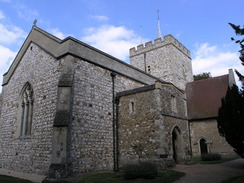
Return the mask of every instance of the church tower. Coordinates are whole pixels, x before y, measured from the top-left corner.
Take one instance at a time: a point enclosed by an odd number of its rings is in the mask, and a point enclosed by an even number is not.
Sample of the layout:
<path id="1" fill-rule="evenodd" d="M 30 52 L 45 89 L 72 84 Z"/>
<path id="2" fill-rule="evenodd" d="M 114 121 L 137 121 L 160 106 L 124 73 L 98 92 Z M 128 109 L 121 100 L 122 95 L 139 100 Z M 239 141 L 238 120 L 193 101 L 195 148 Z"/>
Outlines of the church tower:
<path id="1" fill-rule="evenodd" d="M 165 35 L 163 40 L 161 37 L 161 34 L 159 20 L 159 15 L 158 17 L 158 38 L 154 40 L 154 44 L 150 41 L 146 43 L 130 49 L 130 64 L 135 67 L 139 68 L 147 73 L 159 78 L 167 82 L 171 82 L 172 83 L 179 88 L 185 91 L 186 83 L 193 81 L 192 68 L 190 51 L 171 35 Z"/>
<path id="2" fill-rule="evenodd" d="M 171 35 L 166 35 L 163 40 L 160 38 L 155 39 L 153 44 L 152 41 L 145 43 L 145 46 L 142 44 L 138 46 L 130 49 L 130 63 L 131 65 L 140 69 L 148 73 L 165 81 L 173 83 L 176 86 L 183 90 L 185 90 L 186 83 L 193 81 L 192 68 L 191 60 L 190 51 L 185 48 L 182 44 Z"/>

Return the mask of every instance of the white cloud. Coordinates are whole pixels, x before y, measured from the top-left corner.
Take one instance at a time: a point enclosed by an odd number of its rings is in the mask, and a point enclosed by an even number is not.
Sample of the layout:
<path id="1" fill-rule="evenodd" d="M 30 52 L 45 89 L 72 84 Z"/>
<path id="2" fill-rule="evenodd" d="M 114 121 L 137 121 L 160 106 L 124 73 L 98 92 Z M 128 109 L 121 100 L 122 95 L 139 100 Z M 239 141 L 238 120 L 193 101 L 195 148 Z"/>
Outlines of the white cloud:
<path id="1" fill-rule="evenodd" d="M 19 4 L 16 5 L 15 8 L 19 17 L 27 21 L 32 21 L 30 20 L 34 21 L 37 18 L 39 14 L 37 10 L 33 9 L 30 9 L 24 5 L 19 3 Z"/>
<path id="2" fill-rule="evenodd" d="M 18 43 L 19 39 L 23 39 L 26 38 L 26 34 L 23 30 L 18 27 L 11 25 L 5 25 L 0 23 L 0 43 L 3 44 L 11 44 L 15 43 L 14 44 Z"/>
<path id="3" fill-rule="evenodd" d="M 129 49 L 139 44 L 140 44 L 140 36 L 136 35 L 133 30 L 129 30 L 122 26 L 117 27 L 112 25 L 103 25 L 103 26 L 96 28 L 93 27 L 86 29 L 86 36 L 83 37 L 82 40 L 101 50 L 118 58 L 125 61 L 127 58 L 128 60 L 129 53 Z"/>
<path id="4" fill-rule="evenodd" d="M 1 68 L 0 72 L 3 73 L 1 72 L 6 72 L 8 67 L 10 66 L 12 61 L 16 55 L 18 53 L 16 52 L 15 52 L 6 47 L 5 47 L 2 45 L 0 45 L 0 61 L 1 59 L 0 64 L 0 68 Z"/>
<path id="5" fill-rule="evenodd" d="M 217 46 L 209 46 L 209 44 L 208 43 L 204 43 L 200 45 L 199 44 L 195 44 L 196 49 L 195 52 L 196 57 L 201 57 L 199 58 L 205 57 L 209 57 L 207 56 L 215 54 L 215 52 L 217 48 Z"/>
<path id="6" fill-rule="evenodd" d="M 108 21 L 109 19 L 109 17 L 101 15 L 97 15 L 95 16 L 91 16 L 91 18 L 96 20 L 99 21 Z"/>
<path id="7" fill-rule="evenodd" d="M 0 12 L 0 19 L 5 19 L 5 15 L 4 14 L 1 10 Z"/>
<path id="8" fill-rule="evenodd" d="M 228 69 L 237 69 L 239 72 L 244 73 L 244 66 L 242 66 L 240 61 L 239 58 L 239 54 L 238 52 L 224 51 L 220 49 L 220 46 L 211 46 L 207 43 L 202 43 L 204 44 L 197 44 L 195 45 L 196 49 L 193 53 L 194 56 L 195 54 L 195 58 L 192 59 L 193 73 L 197 74 L 205 72 L 210 72 L 212 76 L 218 76 L 226 74 L 228 74 Z M 236 81 L 238 80 L 236 76 Z"/>
<path id="9" fill-rule="evenodd" d="M 7 71 L 11 64 L 17 53 L 17 52 L 12 51 L 8 48 L 3 46 L 3 45 L 0 44 L 0 77 L 1 75 L 0 80 L 0 94 L 2 89 L 2 87 L 1 86 L 3 77 L 2 79 L 2 77 L 5 72 L 7 72 Z"/>
<path id="10" fill-rule="evenodd" d="M 55 28 L 54 29 L 50 29 L 49 32 L 55 36 L 61 39 L 63 39 L 67 37 L 68 35 L 65 34 L 60 31 L 59 29 Z"/>
<path id="11" fill-rule="evenodd" d="M 15 49 L 19 49 L 19 47 L 23 42 L 27 35 L 22 29 L 13 25 L 8 24 L 4 24 L 0 23 L 0 84 L 2 84 L 2 76 L 8 69 L 11 64 L 17 53 L 16 51 L 13 51 L 15 47 Z M 1 85 L 0 87 L 0 93 L 1 91 Z"/>

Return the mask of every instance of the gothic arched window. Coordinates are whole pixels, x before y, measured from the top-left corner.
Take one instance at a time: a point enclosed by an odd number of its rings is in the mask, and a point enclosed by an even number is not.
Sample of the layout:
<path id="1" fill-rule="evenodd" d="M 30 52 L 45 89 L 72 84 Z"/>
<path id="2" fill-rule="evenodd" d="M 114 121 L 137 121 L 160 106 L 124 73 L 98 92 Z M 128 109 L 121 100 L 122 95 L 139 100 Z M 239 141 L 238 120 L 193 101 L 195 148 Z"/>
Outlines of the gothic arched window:
<path id="1" fill-rule="evenodd" d="M 31 134 L 32 125 L 33 107 L 33 90 L 30 84 L 30 83 L 27 82 L 24 86 L 22 90 L 20 96 L 19 105 L 20 109 L 21 107 L 20 112 L 21 110 L 20 115 L 20 136 L 32 135 Z"/>

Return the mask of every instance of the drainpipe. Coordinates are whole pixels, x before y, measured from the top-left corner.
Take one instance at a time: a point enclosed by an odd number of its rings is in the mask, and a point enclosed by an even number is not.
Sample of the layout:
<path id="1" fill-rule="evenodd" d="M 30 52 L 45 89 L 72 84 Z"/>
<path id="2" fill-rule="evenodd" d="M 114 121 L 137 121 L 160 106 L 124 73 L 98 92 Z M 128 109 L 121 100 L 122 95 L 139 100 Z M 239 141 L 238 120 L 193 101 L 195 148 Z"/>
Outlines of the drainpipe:
<path id="1" fill-rule="evenodd" d="M 118 130 L 119 126 L 118 125 L 118 121 L 119 107 L 118 108 L 119 102 L 119 98 L 117 97 L 115 98 L 116 106 L 116 132 L 115 130 L 116 134 L 116 170 L 119 171 L 119 134 Z"/>
<path id="2" fill-rule="evenodd" d="M 117 152 L 116 154 L 117 149 L 116 147 L 117 143 L 116 132 L 117 131 L 116 128 L 116 116 L 115 111 L 116 113 L 115 108 L 115 80 L 116 74 L 115 72 L 111 72 L 111 74 L 110 74 L 112 78 L 112 100 L 113 116 L 113 124 L 112 122 L 113 128 L 113 152 L 114 168 L 114 172 L 117 172 L 118 171 L 117 158 Z"/>
<path id="3" fill-rule="evenodd" d="M 188 129 L 189 133 L 188 131 L 189 135 L 189 141 L 190 151 L 191 155 L 190 153 L 191 159 L 193 157 L 192 146 L 192 144 L 191 139 L 192 141 L 191 134 L 191 128 L 190 127 L 191 123 L 188 119 Z"/>

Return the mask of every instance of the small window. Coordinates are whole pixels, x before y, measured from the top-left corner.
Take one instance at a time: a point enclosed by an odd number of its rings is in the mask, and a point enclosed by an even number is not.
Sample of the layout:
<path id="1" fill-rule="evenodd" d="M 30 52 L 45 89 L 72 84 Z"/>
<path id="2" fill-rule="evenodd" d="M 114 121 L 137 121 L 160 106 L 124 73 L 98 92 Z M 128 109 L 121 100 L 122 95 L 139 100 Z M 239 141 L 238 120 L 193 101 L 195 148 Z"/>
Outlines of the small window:
<path id="1" fill-rule="evenodd" d="M 131 101 L 130 104 L 130 108 L 129 106 L 130 112 L 130 113 L 134 113 L 135 111 L 135 105 L 134 101 Z"/>
<path id="2" fill-rule="evenodd" d="M 21 108 L 20 111 L 20 136 L 32 135 L 31 134 L 32 125 L 33 107 L 33 91 L 31 86 L 30 83 L 27 82 L 24 86 L 22 90 L 20 95 L 19 106 Z"/>
<path id="3" fill-rule="evenodd" d="M 171 106 L 172 112 L 177 112 L 176 99 L 177 98 L 173 95 L 171 95 Z"/>

